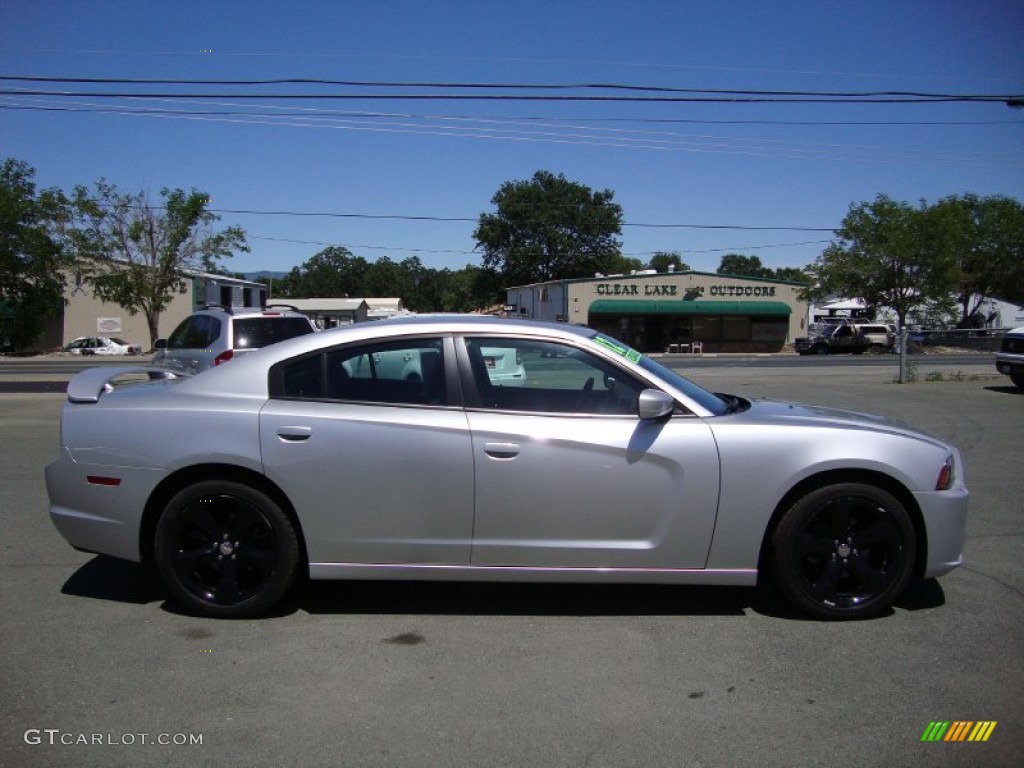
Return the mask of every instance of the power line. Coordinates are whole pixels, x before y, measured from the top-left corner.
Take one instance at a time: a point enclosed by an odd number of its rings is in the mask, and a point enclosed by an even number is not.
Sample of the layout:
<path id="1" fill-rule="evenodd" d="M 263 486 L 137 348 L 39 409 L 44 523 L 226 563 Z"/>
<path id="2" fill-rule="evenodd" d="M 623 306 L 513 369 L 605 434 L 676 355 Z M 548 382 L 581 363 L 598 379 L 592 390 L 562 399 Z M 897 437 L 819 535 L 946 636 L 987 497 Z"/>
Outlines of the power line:
<path id="1" fill-rule="evenodd" d="M 436 255 L 445 254 L 472 256 L 480 256 L 479 251 L 473 250 L 416 248 L 404 246 L 390 246 L 344 243 L 335 241 L 325 241 L 251 235 L 247 239 L 302 245 L 312 245 L 324 247 L 341 247 L 351 250 L 376 250 L 392 252 L 406 252 Z M 813 240 L 807 241 L 736 246 L 696 249 L 684 249 L 683 255 L 690 255 L 716 253 L 735 253 L 745 251 L 798 247 L 810 245 L 821 245 L 833 242 L 829 240 Z M 658 249 L 660 250 L 622 252 L 621 256 L 630 257 L 652 256 L 669 249 Z"/>
<path id="2" fill-rule="evenodd" d="M 854 101 L 882 99 L 975 102 L 994 102 L 1005 103 L 1009 100 L 1024 98 L 1023 94 L 957 94 L 894 90 L 868 91 L 836 91 L 692 88 L 611 83 L 502 83 L 472 82 L 340 80 L 317 78 L 211 79 L 66 77 L 0 75 L 0 81 L 16 82 L 129 85 L 200 85 L 223 86 L 300 85 L 324 85 L 353 88 L 467 90 L 525 90 L 546 91 L 591 90 L 732 97 L 742 97 Z M 284 98 L 307 97 L 311 94 L 284 94 Z M 441 98 L 440 94 L 424 94 L 422 98 Z M 250 98 L 274 98 L 274 95 L 255 95 Z M 483 98 L 478 94 L 464 94 L 465 98 Z M 615 97 L 565 97 L 613 99 Z M 544 98 L 538 95 L 520 98 Z M 416 94 L 405 94 L 402 98 Z M 445 93 L 446 98 L 454 97 Z"/>
<path id="3" fill-rule="evenodd" d="M 219 88 L 224 86 L 311 85 L 356 89 L 359 93 L 206 93 L 154 93 L 142 91 L 88 91 L 0 90 L 0 95 L 24 95 L 58 97 L 123 98 L 147 99 L 176 98 L 202 99 L 225 98 L 252 100 L 410 100 L 433 101 L 498 101 L 649 103 L 758 103 L 904 104 L 927 103 L 998 103 L 1014 106 L 1024 101 L 1024 94 L 957 94 L 914 91 L 832 91 L 689 88 L 611 83 L 513 83 L 333 80 L 314 78 L 279 78 L 255 80 L 59 77 L 22 75 L 0 75 L 0 82 L 11 82 L 82 85 L 199 85 Z M 567 91 L 610 92 L 584 95 Z M 436 92 L 411 92 L 426 89 Z M 379 92 L 365 92 L 370 87 Z"/>
<path id="4" fill-rule="evenodd" d="M 200 50 L 100 50 L 92 49 L 22 48 L 13 47 L 0 47 L 0 53 L 112 56 L 129 56 L 162 58 L 169 57 L 299 59 L 319 60 L 344 59 L 428 62 L 484 62 L 506 64 L 529 64 L 613 67 L 628 69 L 647 69 L 665 71 L 678 71 L 685 70 L 720 73 L 749 73 L 793 76 L 834 77 L 868 79 L 893 79 L 893 72 L 855 72 L 805 69 L 756 67 L 641 61 L 582 59 L 551 57 L 448 55 L 397 53 L 357 53 L 349 51 L 324 53 L 276 51 L 228 51 L 208 49 Z M 903 74 L 898 79 L 919 80 L 940 80 L 932 71 L 924 74 Z M 949 80 L 949 76 L 942 76 L 943 81 Z"/>
<path id="5" fill-rule="evenodd" d="M 206 121 L 282 127 L 425 135 L 481 140 L 545 143 L 671 152 L 731 154 L 782 159 L 809 159 L 836 162 L 923 162 L 946 165 L 1019 162 L 1019 157 L 974 152 L 955 154 L 915 149 L 902 151 L 870 146 L 849 146 L 838 144 L 810 144 L 778 139 L 683 134 L 661 131 L 641 131 L 625 127 L 575 125 L 554 119 L 523 121 L 517 119 L 434 115 L 409 115 L 405 113 L 338 111 L 305 106 L 296 113 L 282 106 L 260 105 L 259 111 L 177 109 L 103 106 L 87 101 L 70 102 L 87 112 L 154 118 Z M 76 108 L 52 107 L 43 99 L 22 97 L 14 102 L 16 107 L 30 106 L 45 110 L 72 111 Z M 160 101 L 189 105 L 202 102 L 165 98 Z M 237 107 L 242 105 L 221 101 L 214 104 Z M 0 101 L 0 109 L 11 106 Z"/>
<path id="6" fill-rule="evenodd" d="M 340 212 L 217 208 L 206 208 L 211 213 L 230 215 L 247 215 L 293 217 L 314 217 L 367 220 L 383 220 L 452 223 L 476 223 L 480 220 L 476 217 L 450 217 L 430 215 L 348 213 Z M 620 226 L 637 228 L 753 231 L 829 232 L 834 232 L 834 227 L 761 226 L 730 224 L 662 223 L 623 222 Z M 131 208 L 164 209 L 164 206 L 155 205 L 147 206 L 127 206 Z M 106 204 L 98 203 L 103 207 L 111 207 Z"/>
<path id="7" fill-rule="evenodd" d="M 25 90 L 0 90 L 0 96 L 27 96 L 147 99 L 180 98 L 185 99 L 227 98 L 258 101 L 267 100 L 304 101 L 356 101 L 513 102 L 673 104 L 876 104 L 1002 103 L 1010 105 L 1024 97 L 959 96 L 929 98 L 907 97 L 833 98 L 825 97 L 662 96 L 501 94 L 391 93 L 327 94 L 297 93 L 273 94 L 231 93 L 170 93 Z"/>
<path id="8" fill-rule="evenodd" d="M 954 127 L 1024 125 L 1024 121 L 1011 119 L 1003 120 L 899 120 L 802 120 L 746 119 L 663 118 L 568 116 L 507 115 L 494 117 L 490 120 L 528 123 L 541 121 L 558 122 L 642 124 L 799 126 L 846 127 L 915 127 Z M 8 104 L 0 104 L 0 109 L 15 111 L 72 112 L 103 114 L 232 117 L 265 117 L 296 118 L 309 117 L 311 113 L 318 117 L 334 117 L 354 119 L 397 118 L 428 120 L 481 120 L 469 115 L 437 115 L 410 113 L 364 112 L 328 110 L 311 108 L 300 111 L 281 111 L 272 113 L 248 110 L 205 110 L 113 107 L 98 105 L 70 107 Z M 259 105 L 265 109 L 269 105 Z"/>

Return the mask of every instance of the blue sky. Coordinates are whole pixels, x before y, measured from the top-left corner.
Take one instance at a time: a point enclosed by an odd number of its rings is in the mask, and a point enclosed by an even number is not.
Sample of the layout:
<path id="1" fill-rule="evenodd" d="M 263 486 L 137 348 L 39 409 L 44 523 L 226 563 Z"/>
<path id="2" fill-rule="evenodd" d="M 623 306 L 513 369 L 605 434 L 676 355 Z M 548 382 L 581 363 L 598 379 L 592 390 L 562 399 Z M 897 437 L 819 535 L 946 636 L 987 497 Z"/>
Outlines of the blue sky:
<path id="1" fill-rule="evenodd" d="M 548 170 L 596 189 L 611 189 L 624 212 L 623 252 L 645 261 L 656 251 L 679 251 L 695 269 L 713 271 L 726 251 L 758 256 L 768 266 L 802 266 L 814 260 L 840 220 L 851 205 L 884 194 L 914 203 L 968 192 L 1024 198 L 1024 111 L 996 103 L 908 104 L 780 104 L 437 100 L 241 100 L 240 94 L 397 93 L 382 86 L 359 89 L 308 85 L 214 86 L 136 86 L 3 81 L 0 90 L 101 91 L 171 94 L 216 93 L 216 98 L 133 99 L 78 96 L 0 95 L 0 157 L 17 157 L 36 168 L 38 186 L 69 188 L 104 177 L 124 191 L 197 188 L 210 194 L 224 224 L 244 227 L 252 250 L 224 263 L 232 271 L 289 270 L 329 244 L 343 245 L 366 259 L 419 257 L 428 268 L 457 268 L 480 261 L 471 232 L 501 183 Z M 389 2 L 37 2 L 0 0 L 0 76 L 186 80 L 308 78 L 353 81 L 555 85 L 608 84 L 670 88 L 832 92 L 901 91 L 959 94 L 1024 94 L 1024 1 L 750 2 L 645 1 Z M 596 91 L 519 91 L 523 94 L 593 95 Z M 270 215 L 268 211 L 336 214 L 331 216 Z M 402 93 L 442 93 L 435 86 Z"/>

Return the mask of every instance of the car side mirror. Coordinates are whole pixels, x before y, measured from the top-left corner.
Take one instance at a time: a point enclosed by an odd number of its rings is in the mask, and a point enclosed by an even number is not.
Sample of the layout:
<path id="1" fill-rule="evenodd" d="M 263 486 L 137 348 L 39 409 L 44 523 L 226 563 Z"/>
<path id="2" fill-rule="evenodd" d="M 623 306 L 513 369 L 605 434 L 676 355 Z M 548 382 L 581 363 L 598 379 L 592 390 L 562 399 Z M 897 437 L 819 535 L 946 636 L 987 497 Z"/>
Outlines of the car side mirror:
<path id="1" fill-rule="evenodd" d="M 656 420 L 671 415 L 675 407 L 675 402 L 671 396 L 659 390 L 651 389 L 646 389 L 639 393 L 638 402 L 638 415 L 641 420 Z"/>
<path id="2" fill-rule="evenodd" d="M 167 339 L 157 339 L 154 344 L 154 350 L 165 350 L 167 347 Z"/>

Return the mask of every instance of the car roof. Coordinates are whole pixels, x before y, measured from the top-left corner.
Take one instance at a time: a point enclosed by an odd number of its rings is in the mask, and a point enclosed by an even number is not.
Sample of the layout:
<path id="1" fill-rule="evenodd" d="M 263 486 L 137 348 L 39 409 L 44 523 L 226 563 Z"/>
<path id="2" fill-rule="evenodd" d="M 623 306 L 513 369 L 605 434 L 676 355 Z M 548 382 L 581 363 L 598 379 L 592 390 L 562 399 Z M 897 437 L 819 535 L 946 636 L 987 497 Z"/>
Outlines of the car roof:
<path id="1" fill-rule="evenodd" d="M 427 334 L 476 333 L 521 335 L 568 340 L 593 337 L 597 331 L 583 326 L 532 320 L 510 319 L 483 315 L 432 314 L 404 316 L 343 326 L 278 342 L 191 377 L 179 385 L 191 392 L 223 393 L 228 390 L 241 396 L 257 396 L 266 392 L 266 379 L 263 373 L 277 362 L 325 348 L 355 342 Z"/>
<path id="2" fill-rule="evenodd" d="M 203 315 L 215 315 L 219 317 L 227 316 L 234 318 L 244 318 L 256 316 L 300 316 L 305 317 L 305 315 L 292 305 L 276 304 L 268 304 L 266 308 L 256 307 L 227 307 L 220 305 L 208 305 L 191 313 L 190 316 Z"/>

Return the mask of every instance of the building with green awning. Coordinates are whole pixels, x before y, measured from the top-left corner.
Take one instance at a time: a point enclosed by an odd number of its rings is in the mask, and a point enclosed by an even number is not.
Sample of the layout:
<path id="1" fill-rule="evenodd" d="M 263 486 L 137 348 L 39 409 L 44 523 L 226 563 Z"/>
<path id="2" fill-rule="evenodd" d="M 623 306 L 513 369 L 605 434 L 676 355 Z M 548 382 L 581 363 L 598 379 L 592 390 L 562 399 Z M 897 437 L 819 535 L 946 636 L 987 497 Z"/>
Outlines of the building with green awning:
<path id="1" fill-rule="evenodd" d="M 639 272 L 635 274 L 549 282 L 510 288 L 507 292 L 506 314 L 537 319 L 571 322 L 595 328 L 646 352 L 690 351 L 749 352 L 778 352 L 806 333 L 808 304 L 801 296 L 804 286 L 794 282 L 690 271 L 663 273 Z"/>

